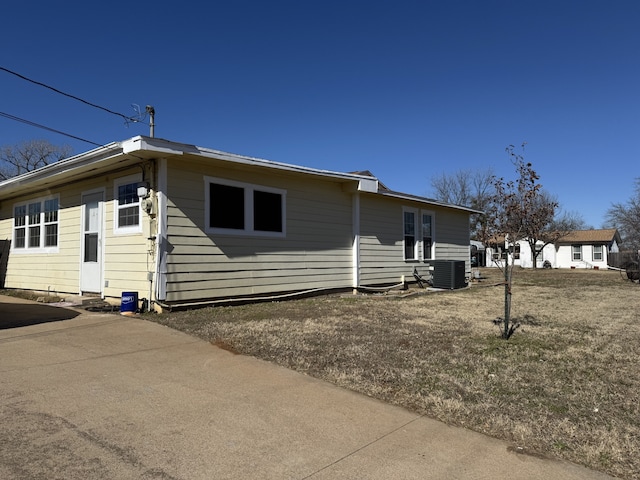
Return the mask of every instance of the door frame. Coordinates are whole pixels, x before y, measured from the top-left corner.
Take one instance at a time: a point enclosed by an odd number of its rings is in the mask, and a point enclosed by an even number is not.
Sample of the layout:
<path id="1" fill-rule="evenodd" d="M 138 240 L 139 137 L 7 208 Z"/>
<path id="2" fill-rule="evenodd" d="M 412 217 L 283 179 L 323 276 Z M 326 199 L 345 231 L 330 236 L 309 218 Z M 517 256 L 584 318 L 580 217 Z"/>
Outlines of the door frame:
<path id="1" fill-rule="evenodd" d="M 104 298 L 104 266 L 105 260 L 104 237 L 106 230 L 106 218 L 105 214 L 106 194 L 106 188 L 102 187 L 89 190 L 82 191 L 80 197 L 80 238 L 79 261 L 79 290 L 82 295 L 85 292 L 98 293 Z M 99 287 L 96 292 L 89 290 L 83 289 L 83 267 L 85 251 L 85 245 L 84 238 L 85 232 L 86 206 L 84 200 L 85 196 L 90 195 L 101 194 L 102 198 L 98 206 L 100 217 L 99 222 L 98 241 Z"/>

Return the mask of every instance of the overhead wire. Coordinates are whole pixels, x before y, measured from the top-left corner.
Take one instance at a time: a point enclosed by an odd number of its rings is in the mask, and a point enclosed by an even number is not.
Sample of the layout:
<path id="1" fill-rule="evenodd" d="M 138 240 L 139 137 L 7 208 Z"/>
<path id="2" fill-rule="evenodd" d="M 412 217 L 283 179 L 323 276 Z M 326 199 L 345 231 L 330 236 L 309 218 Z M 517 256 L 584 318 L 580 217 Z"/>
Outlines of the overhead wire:
<path id="1" fill-rule="evenodd" d="M 94 145 L 100 147 L 104 144 L 97 143 L 80 137 L 57 130 L 22 118 L 4 112 L 0 112 L 0 116 L 32 126 L 43 129 L 48 131 L 66 136 L 74 139 Z"/>
<path id="2" fill-rule="evenodd" d="M 140 116 L 136 117 L 128 116 L 93 103 L 71 94 L 62 91 L 45 83 L 34 80 L 14 71 L 0 65 L 0 70 L 13 75 L 21 79 L 42 87 L 46 88 L 64 96 L 78 101 L 89 106 L 93 107 L 124 119 L 126 124 L 133 123 L 143 123 Z M 97 146 L 103 146 L 104 144 L 99 143 L 74 135 L 25 119 L 4 112 L 0 112 L 0 116 L 32 126 L 39 128 Z"/>
<path id="3" fill-rule="evenodd" d="M 124 119 L 128 123 L 140 123 L 140 120 L 111 110 L 83 99 L 74 95 L 64 92 L 56 88 L 41 82 L 29 78 L 21 74 L 4 67 L 0 66 L 0 70 L 1 70 L 18 77 L 24 80 L 43 87 L 51 90 L 64 96 L 68 97 L 90 106 L 120 117 Z"/>

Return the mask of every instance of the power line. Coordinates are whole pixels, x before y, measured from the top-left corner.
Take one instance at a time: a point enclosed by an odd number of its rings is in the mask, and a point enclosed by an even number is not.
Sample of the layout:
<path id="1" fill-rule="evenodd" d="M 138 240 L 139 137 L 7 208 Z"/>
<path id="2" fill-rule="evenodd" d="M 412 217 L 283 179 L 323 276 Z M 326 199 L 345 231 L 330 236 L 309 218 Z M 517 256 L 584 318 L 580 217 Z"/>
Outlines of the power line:
<path id="1" fill-rule="evenodd" d="M 128 123 L 139 123 L 141 120 L 131 117 L 125 115 L 95 104 L 70 94 L 64 92 L 51 86 L 41 82 L 36 81 L 18 73 L 4 67 L 0 66 L 0 70 L 1 70 L 16 76 L 24 80 L 43 87 L 65 96 L 81 102 L 92 107 L 99 109 L 111 114 L 118 116 L 122 118 Z"/>
<path id="2" fill-rule="evenodd" d="M 0 116 L 32 126 L 56 133 L 84 142 L 100 147 L 104 145 L 88 140 L 45 126 L 25 119 L 8 114 L 0 111 Z"/>

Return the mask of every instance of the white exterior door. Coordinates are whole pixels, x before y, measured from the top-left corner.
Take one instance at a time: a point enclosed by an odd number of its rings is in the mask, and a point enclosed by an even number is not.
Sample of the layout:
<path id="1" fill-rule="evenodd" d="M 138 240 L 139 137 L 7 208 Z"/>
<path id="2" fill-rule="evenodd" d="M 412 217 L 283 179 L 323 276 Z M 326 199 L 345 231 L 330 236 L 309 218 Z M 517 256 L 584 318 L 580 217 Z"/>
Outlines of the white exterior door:
<path id="1" fill-rule="evenodd" d="M 102 212 L 103 208 L 104 196 L 103 192 L 87 193 L 82 196 L 82 229 L 81 252 L 81 292 L 101 293 L 102 279 L 102 252 L 103 230 Z"/>

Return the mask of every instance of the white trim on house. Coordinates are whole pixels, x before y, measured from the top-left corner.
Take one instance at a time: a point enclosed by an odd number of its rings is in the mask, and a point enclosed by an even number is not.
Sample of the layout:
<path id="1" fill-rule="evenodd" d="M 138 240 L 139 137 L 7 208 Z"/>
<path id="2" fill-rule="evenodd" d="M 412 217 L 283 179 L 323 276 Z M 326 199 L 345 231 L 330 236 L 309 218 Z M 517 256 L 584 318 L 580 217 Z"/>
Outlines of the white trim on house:
<path id="1" fill-rule="evenodd" d="M 352 261 L 353 275 L 353 287 L 356 288 L 360 285 L 360 227 L 360 194 L 357 192 L 352 195 L 352 218 L 353 240 L 353 257 Z"/>
<path id="2" fill-rule="evenodd" d="M 420 227 L 422 247 L 422 258 L 423 262 L 427 262 L 431 261 L 435 259 L 436 245 L 436 216 L 435 211 L 431 210 L 421 210 L 420 215 L 421 219 L 420 223 Z M 427 250 L 424 239 L 425 238 L 424 217 L 426 215 L 430 216 L 430 230 L 431 246 L 427 255 Z"/>
<path id="3" fill-rule="evenodd" d="M 80 192 L 81 207 L 80 210 L 81 219 L 80 224 L 80 230 L 78 266 L 79 272 L 78 278 L 79 284 L 78 283 L 79 292 L 88 291 L 104 296 L 105 280 L 105 268 L 106 254 L 104 246 L 105 242 L 106 226 L 106 217 L 105 213 L 106 197 L 106 188 L 100 187 Z M 99 278 L 97 282 L 97 288 L 89 289 L 85 288 L 87 271 L 84 267 L 85 247 L 86 220 L 86 205 L 84 202 L 85 197 L 97 194 L 99 194 L 101 199 L 98 203 L 98 220 L 99 224 L 97 229 L 98 237 L 98 242 L 97 246 L 98 252 L 98 261 L 96 268 L 99 273 Z"/>
<path id="4" fill-rule="evenodd" d="M 41 254 L 58 253 L 59 249 L 60 233 L 60 194 L 49 195 L 14 203 L 12 206 L 13 217 L 11 251 L 12 254 Z M 56 241 L 55 245 L 46 246 L 47 226 L 56 225 Z M 55 221 L 46 221 L 46 207 L 47 203 L 56 200 Z M 16 225 L 16 212 L 19 207 L 24 207 L 24 213 L 22 216 L 25 224 Z M 18 229 L 24 231 L 24 245 L 20 247 L 17 246 L 17 233 Z M 38 205 L 38 221 L 33 223 L 30 217 L 36 214 L 30 212 L 31 205 Z M 38 228 L 38 246 L 31 246 L 32 239 L 36 235 L 31 233 L 34 228 Z"/>
<path id="5" fill-rule="evenodd" d="M 434 210 L 428 210 L 405 206 L 402 208 L 403 216 L 403 260 L 408 263 L 415 262 L 429 262 L 435 260 L 436 244 L 436 216 Z M 407 257 L 407 247 L 406 242 L 408 236 L 406 230 L 407 212 L 413 216 L 413 254 L 411 258 Z M 424 219 L 425 215 L 430 217 L 430 235 L 431 245 L 428 252 L 426 248 Z"/>
<path id="6" fill-rule="evenodd" d="M 403 200 L 414 201 L 434 206 L 468 212 L 469 213 L 475 213 L 480 214 L 484 213 L 483 211 L 474 209 L 468 207 L 449 204 L 432 199 L 404 193 L 387 190 L 379 190 L 377 193 L 382 196 L 395 198 Z"/>
<path id="7" fill-rule="evenodd" d="M 120 205 L 119 200 L 119 187 L 127 185 L 133 185 L 142 181 L 142 174 L 135 174 L 114 179 L 113 194 L 114 201 L 113 214 L 113 233 L 116 235 L 120 235 L 137 234 L 142 232 L 142 215 L 141 200 L 134 191 L 136 201 L 135 203 Z M 120 227 L 119 222 L 119 216 L 120 210 L 130 209 L 136 207 L 137 207 L 137 224 Z"/>
<path id="8" fill-rule="evenodd" d="M 419 213 L 419 209 L 411 207 L 402 207 L 403 217 L 403 223 L 402 221 L 403 229 L 403 258 L 405 262 L 417 262 L 420 260 L 419 245 L 421 244 L 420 235 L 421 231 L 420 224 L 421 219 Z M 410 236 L 413 240 L 413 245 L 411 246 L 407 245 L 407 240 Z M 409 246 L 412 250 L 411 256 L 407 255 Z M 407 222 L 409 218 L 408 213 L 412 219 L 411 223 Z"/>
<path id="9" fill-rule="evenodd" d="M 205 191 L 204 192 L 205 232 L 209 234 L 226 235 L 236 235 L 266 237 L 286 238 L 286 200 L 287 194 L 286 190 L 249 183 L 213 177 L 204 176 Z M 232 228 L 212 227 L 210 224 L 212 200 L 211 197 L 211 185 L 220 185 L 240 189 L 243 197 L 243 214 L 241 218 L 243 224 L 242 228 Z M 255 207 L 255 197 L 256 193 L 266 193 L 280 195 L 280 225 L 278 231 L 272 230 L 261 230 L 255 227 L 256 214 Z"/>
<path id="10" fill-rule="evenodd" d="M 162 301 L 166 300 L 167 274 L 167 219 L 167 161 L 165 157 L 158 160 L 157 172 L 156 213 L 156 234 L 155 274 L 155 292 L 156 300 Z"/>
<path id="11" fill-rule="evenodd" d="M 159 155 L 185 155 L 190 154 L 206 158 L 214 158 L 218 160 L 253 166 L 260 166 L 278 170 L 321 176 L 329 178 L 349 180 L 358 182 L 357 191 L 377 193 L 379 182 L 377 178 L 369 176 L 331 171 L 289 164 L 231 153 L 185 144 L 181 144 L 160 139 L 138 136 L 121 143 L 123 153 L 141 155 L 145 158 L 152 158 Z"/>

